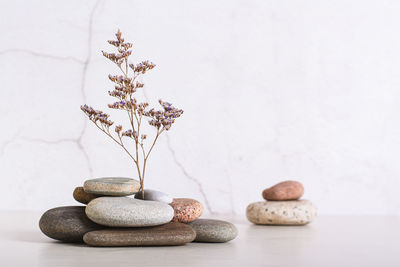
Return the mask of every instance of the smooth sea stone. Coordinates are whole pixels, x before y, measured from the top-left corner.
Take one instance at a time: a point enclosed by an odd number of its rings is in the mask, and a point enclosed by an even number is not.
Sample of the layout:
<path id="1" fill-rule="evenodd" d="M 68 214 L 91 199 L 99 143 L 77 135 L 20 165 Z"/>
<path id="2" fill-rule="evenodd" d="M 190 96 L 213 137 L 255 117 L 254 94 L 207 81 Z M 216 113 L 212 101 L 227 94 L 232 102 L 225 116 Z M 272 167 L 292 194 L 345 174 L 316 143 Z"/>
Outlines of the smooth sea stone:
<path id="1" fill-rule="evenodd" d="M 86 215 L 84 206 L 66 206 L 64 207 L 59 207 L 51 209 L 45 212 L 42 216 L 39 222 L 39 226 L 42 232 L 47 236 L 54 239 L 66 242 L 83 242 L 83 238 L 84 234 L 88 232 L 106 228 L 91 221 Z"/>
<path id="2" fill-rule="evenodd" d="M 246 211 L 246 215 L 249 221 L 256 224 L 271 225 L 304 225 L 310 223 L 316 216 L 317 210 L 313 203 L 307 200 L 297 200 L 293 201 L 267 201 L 257 202 L 253 203 L 248 206 Z"/>
<path id="3" fill-rule="evenodd" d="M 238 235 L 238 231 L 236 227 L 231 223 L 224 221 L 220 220 L 206 219 L 198 219 L 194 221 L 189 223 L 188 224 L 196 231 L 196 237 L 194 242 L 210 242 L 212 243 L 227 242 L 234 239 Z"/>
<path id="4" fill-rule="evenodd" d="M 92 179 L 85 181 L 83 187 L 85 192 L 95 194 L 105 195 L 112 196 L 124 196 L 131 195 L 137 193 L 140 189 L 140 185 L 139 181 L 129 178 L 109 177 L 104 178 L 100 178 Z"/>
<path id="5" fill-rule="evenodd" d="M 104 195 L 99 195 L 88 193 L 84 191 L 83 187 L 76 187 L 73 193 L 73 198 L 77 201 L 83 204 L 87 204 L 92 200 L 99 197 L 103 196 Z"/>
<path id="6" fill-rule="evenodd" d="M 174 215 L 173 209 L 167 204 L 161 202 L 140 200 L 128 197 L 100 197 L 91 201 L 87 206 L 85 211 L 87 216 L 93 221 L 102 225 L 114 227 L 143 227 L 161 225 L 170 222 Z"/>
<path id="7" fill-rule="evenodd" d="M 170 203 L 174 210 L 174 216 L 173 221 L 175 222 L 179 222 L 186 223 L 191 222 L 197 219 L 201 216 L 203 211 L 203 207 L 201 203 L 198 201 L 193 199 L 185 198 L 174 198 L 172 203 Z"/>
<path id="8" fill-rule="evenodd" d="M 144 200 L 149 200 L 163 202 L 168 204 L 172 202 L 173 200 L 174 199 L 167 194 L 163 192 L 155 190 L 149 189 L 145 189 L 144 192 Z M 140 190 L 139 192 L 135 194 L 135 198 L 138 199 L 142 199 L 142 193 Z"/>
<path id="9" fill-rule="evenodd" d="M 277 184 L 269 188 L 265 189 L 262 193 L 263 198 L 267 200 L 279 201 L 288 200 L 295 200 L 300 199 L 304 192 L 304 188 L 303 186 L 300 182 L 294 181 L 285 181 Z"/>
<path id="10" fill-rule="evenodd" d="M 159 226 L 143 228 L 107 229 L 108 230 L 93 231 L 86 234 L 83 239 L 86 244 L 93 246 L 107 246 L 111 247 L 122 246 L 167 246 L 182 245 L 193 241 L 196 236 L 196 232 L 189 226 L 185 224 L 172 222 Z"/>

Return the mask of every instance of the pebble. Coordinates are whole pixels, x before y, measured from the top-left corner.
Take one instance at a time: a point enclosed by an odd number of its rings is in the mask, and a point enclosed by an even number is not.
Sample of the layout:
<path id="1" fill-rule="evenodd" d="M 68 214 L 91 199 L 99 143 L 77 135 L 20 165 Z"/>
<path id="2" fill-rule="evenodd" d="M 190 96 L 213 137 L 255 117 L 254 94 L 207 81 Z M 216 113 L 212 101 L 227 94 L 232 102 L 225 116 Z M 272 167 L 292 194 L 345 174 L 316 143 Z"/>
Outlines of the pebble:
<path id="1" fill-rule="evenodd" d="M 269 188 L 265 189 L 262 193 L 263 198 L 267 200 L 279 201 L 290 200 L 295 200 L 300 199 L 304 192 L 304 188 L 303 186 L 300 182 L 294 181 L 285 181 L 277 184 Z"/>
<path id="2" fill-rule="evenodd" d="M 304 225 L 309 223 L 316 217 L 317 209 L 311 201 L 305 200 L 296 200 L 292 201 L 265 201 L 257 202 L 253 203 L 248 206 L 246 211 L 246 215 L 249 221 L 256 224 L 269 225 Z"/>
<path id="3" fill-rule="evenodd" d="M 105 195 L 112 196 L 124 196 L 131 195 L 137 193 L 140 189 L 140 185 L 139 181 L 129 178 L 109 177 L 104 178 L 100 178 L 92 179 L 85 181 L 83 187 L 85 192 L 95 194 Z"/>
<path id="4" fill-rule="evenodd" d="M 51 209 L 45 212 L 40 219 L 39 224 L 40 230 L 47 236 L 54 239 L 66 242 L 83 242 L 83 238 L 84 234 L 88 232 L 106 228 L 91 221 L 86 215 L 84 206 L 65 206 Z"/>
<path id="5" fill-rule="evenodd" d="M 91 201 L 86 208 L 86 215 L 93 221 L 102 225 L 114 227 L 143 227 L 161 225 L 170 222 L 174 215 L 173 209 L 167 204 L 161 202 L 140 200 L 128 197 L 100 197 Z"/>
<path id="6" fill-rule="evenodd" d="M 76 187 L 73 193 L 73 198 L 77 201 L 83 204 L 87 204 L 92 200 L 98 197 L 102 196 L 104 195 L 99 195 L 88 193 L 84 191 L 83 187 Z"/>
<path id="7" fill-rule="evenodd" d="M 224 221 L 220 220 L 206 219 L 198 219 L 194 221 L 189 223 L 188 224 L 196 231 L 196 237 L 194 242 L 209 242 L 214 243 L 227 242 L 234 239 L 238 235 L 238 231 L 236 227 L 231 223 Z"/>
<path id="8" fill-rule="evenodd" d="M 193 241 L 196 236 L 196 232 L 189 226 L 185 224 L 172 222 L 159 226 L 142 228 L 106 229 L 108 230 L 93 231 L 86 234 L 83 239 L 86 244 L 93 246 L 106 246 L 110 247 L 127 246 L 167 246 L 182 245 Z"/>
<path id="9" fill-rule="evenodd" d="M 203 211 L 203 207 L 201 203 L 198 201 L 193 199 L 185 198 L 175 198 L 172 203 L 170 203 L 174 210 L 174 216 L 173 221 L 175 222 L 179 222 L 186 223 L 191 222 L 197 219 L 201 216 Z"/>
<path id="10" fill-rule="evenodd" d="M 155 190 L 149 189 L 145 189 L 144 192 L 144 200 L 149 200 L 163 202 L 168 204 L 172 202 L 173 200 L 174 199 L 167 194 L 163 192 Z M 135 194 L 135 198 L 138 199 L 142 199 L 142 193 L 140 190 L 139 192 Z"/>

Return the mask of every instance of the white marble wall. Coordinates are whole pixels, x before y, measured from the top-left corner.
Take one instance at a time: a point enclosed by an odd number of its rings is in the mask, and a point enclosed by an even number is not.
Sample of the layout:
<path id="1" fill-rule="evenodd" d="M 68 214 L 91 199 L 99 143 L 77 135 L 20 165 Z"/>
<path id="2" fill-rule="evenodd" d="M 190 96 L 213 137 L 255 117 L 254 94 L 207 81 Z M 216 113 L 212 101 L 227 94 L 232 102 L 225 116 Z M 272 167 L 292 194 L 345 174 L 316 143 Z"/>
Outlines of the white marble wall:
<path id="1" fill-rule="evenodd" d="M 169 100 L 186 111 L 172 130 L 161 138 L 150 160 L 146 185 L 179 196 L 196 198 L 204 203 L 208 212 L 243 214 L 247 203 L 261 199 L 261 190 L 283 179 L 297 179 L 305 184 L 305 198 L 313 200 L 324 214 L 400 214 L 400 166 L 399 162 L 400 140 L 400 1 L 249 1 L 147 1 L 3 1 L 0 5 L 1 31 L 0 54 L 0 111 L 1 115 L 0 148 L 1 196 L 0 209 L 47 209 L 55 206 L 73 204 L 72 190 L 88 178 L 102 176 L 135 176 L 135 168 L 121 150 L 86 120 L 79 107 L 83 102 L 103 109 L 112 99 L 106 93 L 111 87 L 106 74 L 117 72 L 116 68 L 99 54 L 102 49 L 110 49 L 105 41 L 112 38 L 118 26 L 134 44 L 134 60 L 149 59 L 157 64 L 157 68 L 144 77 L 145 91 L 152 104 L 159 98 Z M 118 111 L 110 111 L 114 118 L 120 119 Z"/>

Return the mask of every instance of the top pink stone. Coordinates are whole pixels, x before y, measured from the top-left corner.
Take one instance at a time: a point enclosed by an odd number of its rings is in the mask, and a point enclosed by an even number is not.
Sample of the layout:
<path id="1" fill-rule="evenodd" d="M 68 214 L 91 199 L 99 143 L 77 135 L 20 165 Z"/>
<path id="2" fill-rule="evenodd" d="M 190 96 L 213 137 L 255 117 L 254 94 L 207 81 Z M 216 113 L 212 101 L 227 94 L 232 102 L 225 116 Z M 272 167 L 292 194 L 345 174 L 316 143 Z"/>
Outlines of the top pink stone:
<path id="1" fill-rule="evenodd" d="M 277 184 L 269 188 L 265 189 L 262 193 L 263 198 L 267 200 L 278 201 L 292 200 L 296 200 L 298 199 L 303 195 L 304 191 L 303 185 L 299 182 L 295 181 L 285 181 Z"/>

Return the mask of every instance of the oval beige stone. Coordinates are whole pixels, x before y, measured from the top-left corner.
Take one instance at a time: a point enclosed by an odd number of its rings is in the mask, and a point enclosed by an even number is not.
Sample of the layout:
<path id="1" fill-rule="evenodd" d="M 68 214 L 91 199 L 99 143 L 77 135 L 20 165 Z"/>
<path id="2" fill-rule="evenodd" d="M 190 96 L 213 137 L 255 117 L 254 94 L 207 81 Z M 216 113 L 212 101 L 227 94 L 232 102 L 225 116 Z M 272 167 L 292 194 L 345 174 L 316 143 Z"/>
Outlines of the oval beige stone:
<path id="1" fill-rule="evenodd" d="M 316 207 L 311 201 L 305 200 L 298 200 L 294 201 L 266 201 L 256 202 L 249 205 L 246 210 L 246 215 L 249 221 L 256 224 L 267 225 L 304 225 L 310 223 L 316 217 L 317 211 Z"/>
<path id="2" fill-rule="evenodd" d="M 110 196 L 124 196 L 131 195 L 137 193 L 140 189 L 140 185 L 139 181 L 130 178 L 114 177 L 106 177 L 104 178 L 100 178 L 92 179 L 85 181 L 83 187 L 85 192 L 93 194 L 105 195 Z"/>
<path id="3" fill-rule="evenodd" d="M 269 188 L 265 189 L 262 193 L 263 198 L 267 200 L 279 201 L 286 200 L 295 200 L 300 199 L 304 192 L 304 188 L 303 186 L 300 182 L 294 181 L 285 181 L 277 184 Z"/>

